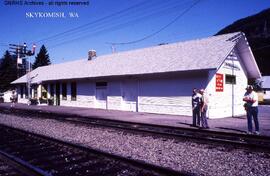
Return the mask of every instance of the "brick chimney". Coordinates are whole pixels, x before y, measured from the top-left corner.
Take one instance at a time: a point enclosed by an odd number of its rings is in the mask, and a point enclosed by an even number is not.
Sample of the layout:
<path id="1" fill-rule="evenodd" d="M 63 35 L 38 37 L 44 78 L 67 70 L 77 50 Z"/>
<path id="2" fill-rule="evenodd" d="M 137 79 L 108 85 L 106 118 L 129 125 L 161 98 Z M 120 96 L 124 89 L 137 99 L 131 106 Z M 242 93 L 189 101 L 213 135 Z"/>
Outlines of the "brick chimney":
<path id="1" fill-rule="evenodd" d="M 91 60 L 95 58 L 96 56 L 96 51 L 94 50 L 89 50 L 88 55 L 88 60 Z"/>

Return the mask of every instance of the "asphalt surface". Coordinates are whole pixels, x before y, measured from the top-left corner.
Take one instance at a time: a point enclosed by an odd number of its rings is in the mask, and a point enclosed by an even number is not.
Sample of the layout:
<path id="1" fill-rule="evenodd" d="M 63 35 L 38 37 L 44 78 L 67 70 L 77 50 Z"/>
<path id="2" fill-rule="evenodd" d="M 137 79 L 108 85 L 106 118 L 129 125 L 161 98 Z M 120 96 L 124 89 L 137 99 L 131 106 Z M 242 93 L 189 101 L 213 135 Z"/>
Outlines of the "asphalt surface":
<path id="1" fill-rule="evenodd" d="M 90 118 L 97 118 L 115 120 L 136 122 L 150 124 L 154 124 L 170 126 L 190 128 L 197 128 L 191 126 L 192 121 L 192 117 L 188 116 L 174 115 L 165 115 L 157 114 L 132 112 L 112 110 L 108 110 L 88 108 L 71 107 L 57 106 L 45 106 L 33 105 L 19 104 L 17 103 L 14 108 L 21 110 L 26 109 L 34 110 L 43 111 L 54 113 L 61 115 L 73 115 Z M 208 119 L 208 121 L 210 128 L 209 130 L 219 131 L 223 131 L 239 133 L 245 133 L 247 130 L 247 120 L 245 116 L 240 117 L 233 117 L 218 119 Z M 270 105 L 259 105 L 259 117 L 260 131 L 261 135 L 265 135 L 270 136 Z M 9 103 L 0 103 L 0 108 L 11 108 Z"/>

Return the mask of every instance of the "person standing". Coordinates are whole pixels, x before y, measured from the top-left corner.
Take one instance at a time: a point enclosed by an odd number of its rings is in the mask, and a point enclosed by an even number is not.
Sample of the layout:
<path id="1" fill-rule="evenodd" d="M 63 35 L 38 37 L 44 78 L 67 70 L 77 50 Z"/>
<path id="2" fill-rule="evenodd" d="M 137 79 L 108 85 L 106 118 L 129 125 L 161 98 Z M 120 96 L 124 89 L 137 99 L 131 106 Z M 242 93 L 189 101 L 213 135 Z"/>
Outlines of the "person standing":
<path id="1" fill-rule="evenodd" d="M 192 109 L 193 121 L 192 126 L 200 126 L 200 102 L 201 96 L 198 92 L 196 88 L 193 89 L 192 100 Z"/>
<path id="2" fill-rule="evenodd" d="M 207 114 L 208 106 L 208 99 L 205 94 L 204 89 L 201 89 L 200 92 L 201 96 L 200 105 L 201 118 L 201 122 L 202 128 L 208 129 L 209 128 L 206 114 Z"/>
<path id="3" fill-rule="evenodd" d="M 247 114 L 247 116 L 248 132 L 246 133 L 251 134 L 252 132 L 252 119 L 254 120 L 255 128 L 255 134 L 259 134 L 259 129 L 258 112 L 258 96 L 256 92 L 254 91 L 252 86 L 250 84 L 246 89 L 246 93 L 244 94 L 243 101 L 245 102 L 245 106 L 244 104 Z"/>
<path id="4" fill-rule="evenodd" d="M 16 91 L 14 90 L 12 90 L 12 93 L 10 98 L 11 102 L 11 107 L 14 107 L 17 100 L 17 98 Z"/>

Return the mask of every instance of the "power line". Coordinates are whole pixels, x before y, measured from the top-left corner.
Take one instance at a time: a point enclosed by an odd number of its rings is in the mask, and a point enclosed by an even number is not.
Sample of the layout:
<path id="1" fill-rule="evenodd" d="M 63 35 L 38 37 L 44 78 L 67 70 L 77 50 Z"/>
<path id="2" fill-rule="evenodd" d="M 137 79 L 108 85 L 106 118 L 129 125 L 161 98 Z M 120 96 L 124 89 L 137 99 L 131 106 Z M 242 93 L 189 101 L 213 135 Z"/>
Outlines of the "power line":
<path id="1" fill-rule="evenodd" d="M 134 5 L 127 8 L 114 13 L 101 18 L 91 22 L 85 24 L 77 27 L 75 28 L 70 29 L 66 31 L 53 35 L 46 38 L 41 39 L 33 43 L 39 43 L 39 42 L 48 40 L 56 37 L 61 36 L 65 34 L 73 32 L 89 26 L 105 20 L 113 17 L 123 13 L 140 6 L 144 4 L 146 3 L 144 2 L 150 2 L 146 0 L 142 2 Z"/>
<path id="2" fill-rule="evenodd" d="M 132 25 L 139 22 L 151 17 L 157 17 L 157 15 L 166 15 L 175 11 L 176 10 L 177 10 L 184 5 L 187 5 L 191 3 L 189 2 L 188 4 L 186 1 L 183 5 L 183 3 L 179 4 L 169 4 L 169 6 L 165 6 L 166 8 L 165 10 L 163 4 L 163 8 L 157 10 L 160 10 L 156 12 L 156 8 L 155 11 L 151 11 L 145 14 L 142 15 L 144 16 L 140 16 L 136 14 L 132 14 L 134 17 L 135 18 L 126 22 L 121 22 L 124 21 L 118 18 L 121 23 L 114 26 L 108 28 L 106 25 L 106 24 L 102 26 L 95 26 L 94 29 L 96 28 L 96 31 L 92 29 L 92 31 L 88 34 L 78 37 L 78 35 L 76 35 L 76 38 L 66 41 L 62 42 L 52 46 L 52 47 L 56 47 L 67 43 L 73 42 L 77 40 L 84 39 L 92 35 L 92 36 L 96 36 L 107 32 L 111 32 L 122 28 L 127 26 Z M 116 22 L 114 21 L 114 23 L 118 23 Z M 146 10 L 148 10 L 147 8 Z M 84 32 L 83 34 L 85 34 Z"/>
<path id="3" fill-rule="evenodd" d="M 138 18 L 138 15 L 134 14 L 136 18 L 133 19 L 123 23 L 118 24 L 109 28 L 105 25 L 104 27 L 102 26 L 98 26 L 96 31 L 91 31 L 90 34 L 88 34 L 78 37 L 77 35 L 76 38 L 66 41 L 62 42 L 52 46 L 49 47 L 51 48 L 55 48 L 55 47 L 63 45 L 67 43 L 73 42 L 78 40 L 82 40 L 86 38 L 89 38 L 89 36 L 96 36 L 107 32 L 111 32 L 122 28 L 130 25 L 134 25 L 134 24 L 146 19 L 154 16 L 154 17 L 163 15 L 167 15 L 168 13 L 172 13 L 175 9 L 179 10 L 179 7 L 183 6 L 183 5 L 183 3 L 179 4 L 173 4 L 173 7 L 169 6 L 169 8 L 163 9 L 158 9 L 162 11 L 155 12 L 151 12 L 149 15 L 149 13 Z M 184 4 L 185 6 L 187 3 Z"/>
<path id="4" fill-rule="evenodd" d="M 144 19 L 149 18 L 150 15 L 157 15 L 157 13 L 159 13 L 163 12 L 165 15 L 172 12 L 177 7 L 182 6 L 183 2 L 187 4 L 187 1 L 181 1 L 180 0 L 180 5 L 178 0 L 176 4 L 174 0 L 173 3 L 169 1 L 162 1 L 162 3 L 155 3 L 158 1 L 151 2 L 151 0 L 149 4 L 147 0 L 147 3 L 143 3 L 137 4 L 133 6 L 123 10 L 102 18 L 89 23 L 58 34 L 43 39 L 35 42 L 33 43 L 44 41 L 56 40 L 58 39 L 68 37 L 66 36 L 76 35 L 76 38 L 78 38 L 78 33 L 91 29 L 92 34 L 92 30 L 94 29 L 99 30 L 95 32 L 97 32 L 101 30 L 103 31 L 105 30 L 101 28 L 106 28 L 108 24 L 109 25 L 114 24 L 118 22 L 122 22 L 125 21 L 125 18 L 136 18 L 132 21 L 134 22 L 138 22 L 141 20 L 146 20 Z M 124 24 L 128 24 L 126 23 L 133 24 L 128 22 L 124 22 Z M 165 10 L 169 11 L 165 14 L 164 12 Z M 76 39 L 72 39 L 73 42 Z M 134 12 L 132 13 L 127 13 L 129 12 Z M 118 29 L 119 27 L 121 25 L 118 25 Z M 143 16 L 139 15 L 143 14 Z M 155 8 L 158 7 L 159 9 Z M 64 43 L 63 41 L 61 44 Z M 155 11 L 158 10 L 158 12 Z M 139 17 L 140 20 L 138 20 Z M 165 7 L 166 9 L 163 8 Z"/>
<path id="5" fill-rule="evenodd" d="M 261 47 L 255 48 L 254 47 L 253 51 L 259 50 L 270 47 L 270 45 L 266 45 Z"/>
<path id="6" fill-rule="evenodd" d="M 78 34 L 75 39 L 73 39 L 59 43 L 53 46 L 53 47 L 62 45 L 68 43 L 76 41 L 81 39 L 85 39 L 90 37 L 92 36 L 96 37 L 98 35 L 103 34 L 109 32 L 111 32 L 122 28 L 129 27 L 127 26 L 132 25 L 152 16 L 156 14 L 152 14 L 149 16 L 143 16 L 137 19 L 131 20 L 133 21 L 129 21 L 122 23 L 118 24 L 115 26 L 109 27 L 109 28 L 105 26 L 104 28 L 100 27 L 95 31 L 91 31 L 91 33 L 83 35 L 83 36 L 78 37 Z M 166 13 L 163 13 L 163 15 L 166 15 Z M 169 10 L 171 9 L 166 9 Z"/>
<path id="7" fill-rule="evenodd" d="M 169 23 L 157 31 L 140 39 L 128 42 L 123 42 L 119 43 L 113 42 L 108 44 L 117 45 L 121 45 L 132 44 L 137 43 L 152 37 L 156 35 L 164 30 L 174 23 L 189 11 L 201 1 L 199 0 L 198 0 L 194 3 L 188 8 L 183 12 L 181 13 L 174 19 Z"/>
<path id="8" fill-rule="evenodd" d="M 0 43 L 0 46 L 8 47 L 9 45 L 4 43 Z"/>

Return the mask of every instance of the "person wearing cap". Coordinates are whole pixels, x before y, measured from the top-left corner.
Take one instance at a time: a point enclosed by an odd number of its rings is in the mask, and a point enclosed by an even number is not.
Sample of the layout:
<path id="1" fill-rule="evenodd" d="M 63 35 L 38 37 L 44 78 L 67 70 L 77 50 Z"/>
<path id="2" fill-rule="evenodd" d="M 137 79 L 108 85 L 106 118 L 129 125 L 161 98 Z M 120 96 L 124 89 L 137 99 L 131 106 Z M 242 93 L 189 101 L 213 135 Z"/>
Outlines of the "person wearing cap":
<path id="1" fill-rule="evenodd" d="M 192 100 L 192 109 L 193 121 L 192 126 L 197 127 L 195 126 L 200 126 L 200 103 L 201 95 L 199 94 L 197 89 L 195 88 L 193 89 Z"/>
<path id="2" fill-rule="evenodd" d="M 201 95 L 200 106 L 201 118 L 201 122 L 202 128 L 206 128 L 207 129 L 209 128 L 206 115 L 208 108 L 208 98 L 206 97 L 204 89 L 202 89 L 199 91 Z"/>
<path id="3" fill-rule="evenodd" d="M 253 90 L 253 87 L 249 85 L 246 89 L 246 93 L 244 94 L 243 101 L 245 102 L 245 106 L 244 104 L 247 114 L 247 116 L 248 132 L 246 133 L 251 134 L 252 132 L 252 119 L 253 119 L 255 126 L 255 134 L 259 134 L 259 129 L 258 112 L 258 97 L 257 93 Z"/>

